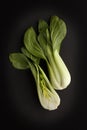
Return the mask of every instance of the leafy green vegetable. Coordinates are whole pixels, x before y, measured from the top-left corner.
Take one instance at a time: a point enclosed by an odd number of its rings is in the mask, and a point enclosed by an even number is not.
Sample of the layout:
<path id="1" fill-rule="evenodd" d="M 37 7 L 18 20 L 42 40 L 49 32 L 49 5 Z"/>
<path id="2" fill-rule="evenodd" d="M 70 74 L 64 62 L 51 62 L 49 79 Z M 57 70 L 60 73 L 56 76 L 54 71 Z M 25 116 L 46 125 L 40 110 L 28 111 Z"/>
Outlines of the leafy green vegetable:
<path id="1" fill-rule="evenodd" d="M 37 58 L 31 54 L 30 53 L 26 48 L 22 47 L 21 50 L 24 55 L 28 58 L 30 59 L 37 64 L 41 63 L 40 62 L 40 60 L 41 59 Z"/>
<path id="2" fill-rule="evenodd" d="M 21 53 L 13 53 L 9 55 L 9 58 L 12 63 L 13 66 L 18 69 L 28 69 L 29 67 L 28 63 L 28 59 L 25 57 L 27 56 L 25 56 Z"/>
<path id="3" fill-rule="evenodd" d="M 45 27 L 48 27 L 44 25 L 46 25 L 45 21 L 44 21 L 40 23 L 39 21 L 39 26 L 38 24 L 40 30 L 38 31 L 40 32 L 38 38 L 39 43 L 41 47 L 43 50 L 47 64 L 49 72 L 50 80 L 54 88 L 60 90 L 64 89 L 70 84 L 71 78 L 70 74 L 64 62 L 61 58 L 59 54 L 60 50 L 60 47 L 63 40 L 66 34 L 66 26 L 64 22 L 56 16 L 52 16 L 50 21 L 50 25 L 49 28 L 47 28 Z M 43 27 L 41 24 L 43 24 L 44 23 Z M 46 28 L 45 31 L 43 28 Z"/>
<path id="4" fill-rule="evenodd" d="M 50 110 L 54 110 L 57 109 L 57 108 L 60 104 L 60 97 L 59 96 L 53 88 L 48 79 L 46 75 L 43 70 L 42 70 L 40 66 L 38 67 L 37 68 L 37 77 L 36 81 L 37 87 L 38 96 L 41 104 L 43 108 Z"/>
<path id="5" fill-rule="evenodd" d="M 43 32 L 44 31 L 48 28 L 48 23 L 47 25 L 46 21 L 43 20 L 39 20 L 38 29 L 39 32 Z"/>
<path id="6" fill-rule="evenodd" d="M 31 28 L 27 29 L 26 33 L 25 31 L 24 40 L 24 44 L 28 51 L 32 54 L 33 52 L 33 55 L 38 57 L 43 58 L 44 57 L 43 52 L 37 41 L 36 36 L 36 34 L 33 28 L 34 27 L 29 27 Z"/>
<path id="7" fill-rule="evenodd" d="M 63 20 L 62 19 L 58 19 L 60 18 L 56 16 L 52 16 L 50 22 L 50 27 L 51 37 L 52 45 L 54 52 L 57 48 L 58 52 L 60 51 L 60 46 L 62 42 L 66 35 L 67 29 L 66 31 L 66 26 Z"/>
<path id="8" fill-rule="evenodd" d="M 37 87 L 38 96 L 41 104 L 43 108 L 50 110 L 54 110 L 58 107 L 60 103 L 60 99 L 58 95 L 51 85 L 47 77 L 44 72 L 41 68 L 37 62 L 38 61 L 34 59 L 36 58 L 34 57 L 28 53 L 25 53 L 30 55 L 28 55 L 29 57 L 32 61 L 31 61 L 25 57 L 26 56 L 21 53 L 12 53 L 11 55 L 10 53 L 9 59 L 10 57 L 10 61 L 11 61 L 13 66 L 18 69 L 25 69 L 30 68 L 31 71 L 35 79 Z M 28 51 L 24 51 L 27 49 L 23 50 L 25 49 L 23 47 L 22 50 L 24 53 Z"/>
<path id="9" fill-rule="evenodd" d="M 39 20 L 38 27 L 38 36 L 36 33 L 33 27 L 28 28 L 25 33 L 24 36 L 24 45 L 21 49 L 21 53 L 11 53 L 9 56 L 9 58 L 13 66 L 18 69 L 30 69 L 34 77 L 36 83 L 38 96 L 41 104 L 43 108 L 50 110 L 55 110 L 60 104 L 60 98 L 58 94 L 55 90 L 55 89 L 60 90 L 64 89 L 70 84 L 71 78 L 69 71 L 66 66 L 64 62 L 59 53 L 60 53 L 61 44 L 66 35 L 67 29 L 66 30 L 66 25 L 63 20 L 56 16 L 52 16 L 50 19 L 50 24 L 47 24 L 47 22 L 43 20 Z M 40 60 L 42 59 L 45 60 L 47 64 L 49 75 L 49 79 L 46 75 L 40 64 Z"/>

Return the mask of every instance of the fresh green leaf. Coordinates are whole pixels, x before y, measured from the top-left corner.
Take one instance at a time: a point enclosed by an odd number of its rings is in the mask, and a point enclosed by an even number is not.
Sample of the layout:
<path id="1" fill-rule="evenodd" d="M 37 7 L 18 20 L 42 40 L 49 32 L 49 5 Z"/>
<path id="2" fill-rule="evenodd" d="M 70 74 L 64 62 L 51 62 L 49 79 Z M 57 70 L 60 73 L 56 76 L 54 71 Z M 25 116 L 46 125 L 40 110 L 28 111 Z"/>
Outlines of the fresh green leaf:
<path id="1" fill-rule="evenodd" d="M 49 33 L 47 29 L 45 32 L 43 32 L 39 33 L 38 38 L 39 43 L 44 53 L 44 57 L 45 56 L 44 60 L 48 61 L 49 59 L 49 57 L 50 53 L 49 55 L 50 51 L 52 54 L 51 50 L 52 52 L 51 48 L 52 50 L 51 44 L 49 38 Z"/>
<path id="2" fill-rule="evenodd" d="M 39 20 L 38 27 L 39 35 L 40 33 L 44 35 L 43 36 L 48 43 L 49 45 L 50 41 L 50 36 L 49 27 L 46 21 L 42 20 Z"/>
<path id="3" fill-rule="evenodd" d="M 38 27 L 38 31 L 40 32 L 44 32 L 48 27 L 48 26 L 47 22 L 43 20 L 39 20 Z"/>
<path id="4" fill-rule="evenodd" d="M 34 62 L 34 63 L 39 64 L 40 60 L 41 59 L 34 56 L 24 47 L 21 48 L 22 53 Z"/>
<path id="5" fill-rule="evenodd" d="M 28 59 L 21 53 L 11 53 L 9 56 L 10 61 L 15 68 L 20 69 L 28 69 L 29 68 Z"/>
<path id="6" fill-rule="evenodd" d="M 50 33 L 47 27 L 46 32 L 46 37 L 48 44 L 50 43 L 51 45 L 50 37 Z"/>
<path id="7" fill-rule="evenodd" d="M 40 33 L 38 36 L 38 40 L 41 47 L 44 53 L 45 56 L 46 54 L 46 50 L 47 52 L 46 48 L 47 50 L 47 41 L 44 35 L 42 34 L 44 33 Z"/>
<path id="8" fill-rule="evenodd" d="M 33 28 L 31 27 L 28 29 L 27 30 L 25 33 L 24 38 L 24 44 L 27 49 L 30 53 L 36 57 L 43 58 L 44 56 L 42 49 L 39 45 L 36 38 L 36 34 Z"/>
<path id="9" fill-rule="evenodd" d="M 55 51 L 57 48 L 58 52 L 60 51 L 60 47 L 62 42 L 65 37 L 66 33 L 66 25 L 64 21 L 58 17 L 56 16 L 52 16 L 50 22 L 50 27 L 51 37 L 53 49 Z"/>

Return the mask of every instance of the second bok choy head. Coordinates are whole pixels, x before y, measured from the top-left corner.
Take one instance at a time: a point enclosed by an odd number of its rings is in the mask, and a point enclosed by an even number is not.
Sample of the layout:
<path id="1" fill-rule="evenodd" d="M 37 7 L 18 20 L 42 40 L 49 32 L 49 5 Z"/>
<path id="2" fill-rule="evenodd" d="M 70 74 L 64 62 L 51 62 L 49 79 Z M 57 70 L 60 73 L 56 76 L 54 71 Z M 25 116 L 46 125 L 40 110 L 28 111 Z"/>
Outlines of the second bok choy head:
<path id="1" fill-rule="evenodd" d="M 22 69 L 22 70 L 26 69 L 30 69 L 34 77 L 36 84 L 38 96 L 40 102 L 42 107 L 45 109 L 49 110 L 53 110 L 57 109 L 57 108 L 60 104 L 60 98 L 59 96 L 53 88 L 48 79 L 46 75 L 42 69 L 39 65 L 39 59 L 38 59 L 33 56 L 23 47 L 22 50 L 21 48 L 22 53 L 11 53 L 9 57 L 10 60 L 13 66 L 17 69 Z"/>
<path id="2" fill-rule="evenodd" d="M 38 96 L 41 104 L 43 108 L 50 110 L 54 110 L 57 109 L 57 108 L 60 104 L 60 98 L 59 96 L 53 88 L 49 80 L 44 71 L 39 64 L 40 60 L 40 59 L 35 57 L 29 53 L 27 49 L 23 47 L 21 50 L 25 56 L 26 55 L 29 59 L 32 59 L 30 60 L 34 62 L 31 63 L 28 59 L 28 63 L 33 75 L 34 76 L 37 88 Z"/>

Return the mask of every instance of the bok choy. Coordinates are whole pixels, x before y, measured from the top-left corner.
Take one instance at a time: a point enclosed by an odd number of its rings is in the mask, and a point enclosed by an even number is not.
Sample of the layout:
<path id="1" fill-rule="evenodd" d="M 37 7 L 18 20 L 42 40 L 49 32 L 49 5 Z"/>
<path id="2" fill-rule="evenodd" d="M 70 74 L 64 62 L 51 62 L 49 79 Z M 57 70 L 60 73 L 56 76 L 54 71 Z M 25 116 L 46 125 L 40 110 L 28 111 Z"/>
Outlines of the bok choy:
<path id="1" fill-rule="evenodd" d="M 11 61 L 13 66 L 17 69 L 30 69 L 34 77 L 36 83 L 38 96 L 41 104 L 43 108 L 50 110 L 54 110 L 57 109 L 57 108 L 60 104 L 60 98 L 56 91 L 53 88 L 51 84 L 46 75 L 42 69 L 39 65 L 39 59 L 37 59 L 33 56 L 24 48 L 21 49 L 23 53 L 11 53 L 9 56 L 10 61 Z"/>
<path id="2" fill-rule="evenodd" d="M 21 49 L 21 52 L 17 53 L 11 53 L 9 56 L 9 58 L 13 66 L 18 69 L 30 69 L 34 77 L 36 83 L 38 96 L 41 104 L 43 108 L 50 110 L 55 110 L 60 104 L 60 98 L 58 94 L 55 90 L 60 90 L 64 89 L 70 84 L 71 78 L 70 73 L 65 64 L 63 60 L 60 55 L 60 52 L 61 44 L 66 35 L 67 31 L 65 22 L 63 20 L 56 16 L 52 16 L 50 19 L 50 23 L 48 25 L 47 22 L 43 20 L 39 20 L 38 27 L 38 33 L 37 35 L 33 27 L 29 27 L 26 31 L 24 35 L 24 45 Z M 45 60 L 46 63 L 48 68 L 49 76 L 48 78 L 46 74 L 45 75 L 45 70 L 43 70 L 41 65 L 40 63 L 41 59 Z"/>
<path id="3" fill-rule="evenodd" d="M 31 26 L 25 33 L 24 40 L 24 44 L 26 48 L 27 48 L 30 53 L 36 57 L 44 59 L 46 62 L 48 67 L 50 79 L 52 85 L 55 89 L 60 90 L 64 89 L 70 84 L 71 78 L 70 74 L 66 66 L 59 53 L 60 51 L 60 47 L 62 42 L 66 35 L 66 26 L 63 20 L 60 19 L 56 16 L 52 16 L 50 20 L 50 25 L 47 24 L 46 21 L 42 20 L 39 21 L 38 28 L 39 33 L 38 36 L 36 34 L 33 28 Z"/>

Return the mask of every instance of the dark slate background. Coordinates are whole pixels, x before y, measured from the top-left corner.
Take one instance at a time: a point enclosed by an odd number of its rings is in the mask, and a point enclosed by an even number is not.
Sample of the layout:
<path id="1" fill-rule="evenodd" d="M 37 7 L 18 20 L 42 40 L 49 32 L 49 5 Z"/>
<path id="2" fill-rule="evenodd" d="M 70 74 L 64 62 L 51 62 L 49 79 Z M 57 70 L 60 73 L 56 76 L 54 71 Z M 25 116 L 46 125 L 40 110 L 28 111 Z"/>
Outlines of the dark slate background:
<path id="1" fill-rule="evenodd" d="M 86 85 L 86 47 L 87 15 L 87 6 L 86 2 L 82 1 L 64 1 L 54 0 L 48 1 L 50 0 L 38 1 L 29 1 L 28 2 L 24 1 L 10 1 L 0 2 L 0 46 L 1 44 L 0 51 L 0 77 L 1 75 L 0 81 L 1 95 L 0 93 L 1 99 L 1 115 L 1 126 L 13 129 L 21 128 L 26 129 L 50 129 L 50 128 L 62 130 L 63 129 L 72 130 L 79 129 L 83 130 L 86 126 L 87 111 L 86 110 L 87 100 L 86 102 L 87 97 L 86 90 L 87 90 Z M 34 26 L 37 30 L 37 23 L 40 18 L 47 20 L 49 19 L 51 15 L 57 15 L 63 19 L 66 23 L 67 27 L 67 35 L 62 44 L 61 49 L 61 55 L 70 71 L 72 78 L 71 83 L 68 88 L 62 91 L 58 91 L 61 98 L 61 104 L 57 110 L 53 111 L 48 111 L 43 109 L 40 104 L 38 98 L 34 80 L 30 70 L 24 71 L 17 70 L 12 67 L 9 61 L 8 55 L 12 52 L 16 52 L 20 51 L 20 48 L 23 44 L 23 37 L 25 30 L 30 26 Z"/>

